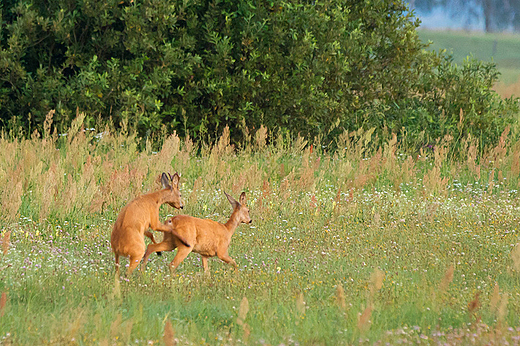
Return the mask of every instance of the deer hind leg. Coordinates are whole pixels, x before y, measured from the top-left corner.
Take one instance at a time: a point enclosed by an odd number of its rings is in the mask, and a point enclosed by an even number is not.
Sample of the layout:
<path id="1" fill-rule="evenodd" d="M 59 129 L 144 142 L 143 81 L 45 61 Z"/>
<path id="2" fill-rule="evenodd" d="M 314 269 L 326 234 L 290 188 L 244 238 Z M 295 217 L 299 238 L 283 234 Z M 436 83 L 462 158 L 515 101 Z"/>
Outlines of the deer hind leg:
<path id="1" fill-rule="evenodd" d="M 129 266 L 127 270 L 127 276 L 130 276 L 132 273 L 137 267 L 139 263 L 145 254 L 144 241 L 143 242 L 142 246 L 139 246 L 139 249 L 134 249 L 133 253 L 130 254 L 129 259 Z"/>
<path id="2" fill-rule="evenodd" d="M 175 272 L 175 271 L 180 264 L 189 254 L 192 250 L 193 248 L 190 247 L 180 246 L 177 251 L 176 255 L 174 259 L 170 264 L 170 271 L 172 275 L 172 277 Z"/>
<path id="3" fill-rule="evenodd" d="M 144 271 L 149 257 L 152 253 L 157 252 L 166 251 L 170 251 L 175 249 L 175 245 L 167 242 L 160 242 L 162 243 L 154 244 L 149 244 L 146 251 L 142 264 L 141 270 Z"/>
<path id="4" fill-rule="evenodd" d="M 142 257 L 142 255 L 140 256 L 130 256 L 130 260 L 129 258 L 130 263 L 128 268 L 127 271 L 127 277 L 129 277 L 137 267 Z"/>
<path id="5" fill-rule="evenodd" d="M 116 253 L 115 256 L 115 264 L 116 276 L 119 276 L 120 269 L 119 254 Z"/>

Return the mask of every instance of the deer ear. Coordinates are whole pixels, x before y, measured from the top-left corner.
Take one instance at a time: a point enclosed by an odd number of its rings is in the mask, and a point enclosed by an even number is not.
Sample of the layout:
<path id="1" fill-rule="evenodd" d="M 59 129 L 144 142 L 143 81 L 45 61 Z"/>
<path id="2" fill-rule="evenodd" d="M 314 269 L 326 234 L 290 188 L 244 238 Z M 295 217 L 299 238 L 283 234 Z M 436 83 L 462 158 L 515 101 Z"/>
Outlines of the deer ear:
<path id="1" fill-rule="evenodd" d="M 180 179 L 180 177 L 178 173 L 176 171 L 172 177 L 171 176 L 172 185 L 174 186 L 178 186 Z"/>
<path id="2" fill-rule="evenodd" d="M 239 204 L 235 199 L 225 192 L 224 193 L 226 196 L 228 200 L 234 209 L 240 206 L 239 205 Z"/>
<path id="3" fill-rule="evenodd" d="M 239 199 L 239 203 L 243 205 L 246 205 L 246 196 L 245 192 L 242 192 Z"/>
<path id="4" fill-rule="evenodd" d="M 167 174 L 163 172 L 161 177 L 161 181 L 163 188 L 167 188 L 171 187 L 170 184 L 170 180 Z"/>

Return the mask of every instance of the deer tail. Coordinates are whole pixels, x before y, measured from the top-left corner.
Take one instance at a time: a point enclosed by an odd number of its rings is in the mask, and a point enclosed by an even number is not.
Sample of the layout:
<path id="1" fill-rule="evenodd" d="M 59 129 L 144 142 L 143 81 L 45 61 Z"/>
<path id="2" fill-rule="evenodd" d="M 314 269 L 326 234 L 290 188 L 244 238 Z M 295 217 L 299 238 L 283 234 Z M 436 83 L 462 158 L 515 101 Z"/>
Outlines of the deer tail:
<path id="1" fill-rule="evenodd" d="M 172 230 L 171 233 L 181 242 L 186 246 L 188 247 L 192 247 L 191 246 L 183 237 L 179 235 L 176 231 Z"/>

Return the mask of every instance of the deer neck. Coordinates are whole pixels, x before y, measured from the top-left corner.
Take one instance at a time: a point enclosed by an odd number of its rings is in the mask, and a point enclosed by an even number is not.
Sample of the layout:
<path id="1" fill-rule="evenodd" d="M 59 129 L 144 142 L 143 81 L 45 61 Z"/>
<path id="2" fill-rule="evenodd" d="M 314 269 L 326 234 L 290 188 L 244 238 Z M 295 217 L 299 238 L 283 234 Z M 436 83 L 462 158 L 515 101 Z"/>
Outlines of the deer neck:
<path id="1" fill-rule="evenodd" d="M 169 193 L 169 189 L 167 188 L 165 189 L 150 193 L 149 195 L 152 199 L 157 205 L 158 207 L 167 202 L 168 195 Z"/>
<path id="2" fill-rule="evenodd" d="M 224 225 L 226 228 L 230 233 L 231 234 L 233 234 L 236 228 L 237 228 L 240 223 L 240 221 L 238 217 L 238 212 L 239 211 L 235 210 L 229 219 Z"/>

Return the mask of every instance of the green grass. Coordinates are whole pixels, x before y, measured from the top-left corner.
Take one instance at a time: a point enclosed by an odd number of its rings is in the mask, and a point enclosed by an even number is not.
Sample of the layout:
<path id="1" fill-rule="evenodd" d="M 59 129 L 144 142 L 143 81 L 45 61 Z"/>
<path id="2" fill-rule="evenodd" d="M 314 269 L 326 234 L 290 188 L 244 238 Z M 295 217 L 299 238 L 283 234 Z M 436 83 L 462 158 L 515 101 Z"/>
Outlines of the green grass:
<path id="1" fill-rule="evenodd" d="M 419 36 L 423 42 L 433 41 L 430 49 L 437 51 L 444 48 L 453 55 L 455 63 L 461 63 L 467 56 L 471 55 L 477 59 L 485 61 L 494 61 L 497 65 L 498 69 L 501 74 L 500 81 L 506 84 L 511 84 L 517 82 L 520 74 L 520 35 L 505 34 L 472 33 L 460 31 L 441 31 L 419 30 Z"/>
<path id="2" fill-rule="evenodd" d="M 372 153 L 369 142 L 345 143 L 344 149 L 330 153 L 304 146 L 302 141 L 273 141 L 272 145 L 245 143 L 243 151 L 233 151 L 224 134 L 221 146 L 208 146 L 195 156 L 189 142 L 179 143 L 175 136 L 169 138 L 158 153 L 134 151 L 131 141 L 113 133 L 99 141 L 80 132 L 60 145 L 51 139 L 0 140 L 0 174 L 2 205 L 2 235 L 11 230 L 9 249 L 0 259 L 0 289 L 8 298 L 0 313 L 0 344 L 161 344 L 166 321 L 170 321 L 180 344 L 356 344 L 363 341 L 466 344 L 474 338 L 480 343 L 514 343 L 520 330 L 520 272 L 511 253 L 518 240 L 519 209 L 518 178 L 519 143 L 509 143 L 505 151 L 498 146 L 488 156 L 447 159 L 443 145 L 425 155 L 411 156 L 398 144 L 390 144 Z M 152 256 L 146 272 L 115 282 L 114 263 L 109 242 L 112 225 L 120 209 L 135 195 L 157 188 L 156 176 L 166 171 L 181 171 L 186 214 L 224 222 L 232 211 L 222 189 L 237 197 L 242 190 L 247 193 L 253 224 L 239 226 L 232 240 L 229 253 L 239 265 L 238 274 L 217 259 L 210 260 L 210 277 L 204 277 L 199 256 L 191 253 L 172 277 L 167 268 L 175 253 Z M 244 296 L 249 304 L 244 324 L 237 321 Z M 480 291 L 478 308 L 470 313 L 467 306 Z M 180 213 L 163 205 L 160 218 Z M 21 195 L 11 188 L 21 182 Z M 337 294 L 338 285 L 344 289 L 342 297 Z M 65 154 L 57 156 L 55 145 Z M 497 284 L 499 296 L 493 296 Z"/>

